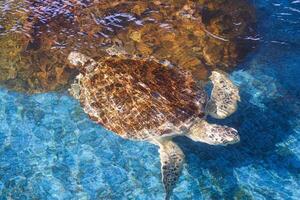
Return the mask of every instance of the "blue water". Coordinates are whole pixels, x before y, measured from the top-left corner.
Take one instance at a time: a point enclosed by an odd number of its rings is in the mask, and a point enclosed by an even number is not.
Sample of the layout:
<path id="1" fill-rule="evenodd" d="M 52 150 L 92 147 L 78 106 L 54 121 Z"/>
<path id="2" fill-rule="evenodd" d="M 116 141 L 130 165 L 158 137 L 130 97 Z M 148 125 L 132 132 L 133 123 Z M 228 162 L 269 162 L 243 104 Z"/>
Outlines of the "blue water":
<path id="1" fill-rule="evenodd" d="M 173 199 L 273 199 L 296 200 L 300 199 L 300 36 L 300 0 L 255 0 L 254 3 L 257 9 L 260 42 L 256 50 L 230 75 L 240 88 L 242 101 L 237 112 L 231 117 L 219 122 L 238 128 L 242 141 L 238 144 L 226 147 L 217 147 L 193 142 L 185 138 L 175 139 L 187 155 L 182 177 L 174 191 Z M 93 123 L 82 110 L 79 103 L 66 94 L 51 93 L 29 96 L 0 89 L 0 199 L 75 199 L 111 199 L 115 200 L 124 199 L 163 199 L 164 193 L 161 181 L 159 156 L 157 147 L 147 143 L 124 140 Z"/>

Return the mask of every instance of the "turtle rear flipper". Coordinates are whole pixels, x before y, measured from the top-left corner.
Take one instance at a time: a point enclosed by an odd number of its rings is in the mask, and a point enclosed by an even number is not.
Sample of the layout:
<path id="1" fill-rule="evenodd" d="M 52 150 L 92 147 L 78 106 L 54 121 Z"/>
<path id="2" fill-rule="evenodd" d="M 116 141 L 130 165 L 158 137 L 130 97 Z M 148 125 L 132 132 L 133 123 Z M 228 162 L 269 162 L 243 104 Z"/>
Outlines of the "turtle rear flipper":
<path id="1" fill-rule="evenodd" d="M 165 199 L 167 200 L 171 197 L 172 191 L 176 184 L 178 180 L 182 170 L 182 166 L 184 161 L 184 155 L 180 147 L 170 140 L 162 140 L 164 141 L 159 141 L 160 151 L 159 149 L 161 164 L 162 182 L 163 182 L 166 193 L 166 195 Z"/>
<path id="2" fill-rule="evenodd" d="M 236 111 L 237 107 L 237 102 L 240 101 L 239 91 L 238 89 L 227 76 L 226 74 L 221 72 L 215 71 L 213 71 L 211 76 L 209 77 L 213 84 L 213 88 L 212 90 L 211 97 L 207 105 L 207 113 L 211 116 L 218 119 L 222 119 L 227 117 L 229 116 Z"/>
<path id="3" fill-rule="evenodd" d="M 231 127 L 214 124 L 210 124 L 204 120 L 200 120 L 192 126 L 189 131 L 186 135 L 188 137 L 195 141 L 200 142 L 206 143 L 212 145 L 222 145 L 233 144 L 239 142 L 240 139 L 237 130 Z"/>

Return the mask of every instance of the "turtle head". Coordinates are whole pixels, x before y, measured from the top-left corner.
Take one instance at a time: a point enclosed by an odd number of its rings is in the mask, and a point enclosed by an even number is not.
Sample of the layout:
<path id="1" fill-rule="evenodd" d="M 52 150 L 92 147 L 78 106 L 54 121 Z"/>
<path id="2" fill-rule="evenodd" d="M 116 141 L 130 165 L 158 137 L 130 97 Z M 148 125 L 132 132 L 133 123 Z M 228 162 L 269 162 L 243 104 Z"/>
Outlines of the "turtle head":
<path id="1" fill-rule="evenodd" d="M 70 64 L 76 67 L 80 66 L 84 66 L 91 58 L 90 58 L 87 56 L 81 53 L 74 51 L 72 51 L 68 56 L 68 60 Z"/>
<path id="2" fill-rule="evenodd" d="M 89 57 L 84 54 L 80 53 L 81 52 L 72 51 L 68 56 L 68 60 L 71 65 L 75 67 L 80 69 L 81 71 L 82 72 L 89 71 L 93 70 L 96 63 L 93 59 Z"/>

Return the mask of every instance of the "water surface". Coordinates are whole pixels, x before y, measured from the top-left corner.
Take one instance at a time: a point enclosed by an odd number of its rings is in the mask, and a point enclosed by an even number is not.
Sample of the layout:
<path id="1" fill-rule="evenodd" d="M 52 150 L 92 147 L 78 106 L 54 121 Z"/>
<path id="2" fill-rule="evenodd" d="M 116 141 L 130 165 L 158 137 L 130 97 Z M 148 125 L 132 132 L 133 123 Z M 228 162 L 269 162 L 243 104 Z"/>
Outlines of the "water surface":
<path id="1" fill-rule="evenodd" d="M 273 1 L 255 0 L 253 2 L 257 11 L 257 19 L 259 46 L 231 73 L 231 77 L 240 88 L 242 101 L 237 112 L 229 118 L 220 122 L 237 128 L 241 136 L 241 143 L 226 147 L 215 147 L 193 142 L 185 138 L 175 139 L 186 153 L 186 163 L 178 184 L 174 191 L 173 199 L 287 199 L 296 200 L 300 198 L 300 89 L 299 75 L 300 71 L 300 2 L 284 0 Z M 124 140 L 92 122 L 82 110 L 78 102 L 65 93 L 57 93 L 53 92 L 31 95 L 10 91 L 3 87 L 0 91 L 0 199 L 163 199 L 164 194 L 160 176 L 160 163 L 157 147 L 147 143 Z"/>

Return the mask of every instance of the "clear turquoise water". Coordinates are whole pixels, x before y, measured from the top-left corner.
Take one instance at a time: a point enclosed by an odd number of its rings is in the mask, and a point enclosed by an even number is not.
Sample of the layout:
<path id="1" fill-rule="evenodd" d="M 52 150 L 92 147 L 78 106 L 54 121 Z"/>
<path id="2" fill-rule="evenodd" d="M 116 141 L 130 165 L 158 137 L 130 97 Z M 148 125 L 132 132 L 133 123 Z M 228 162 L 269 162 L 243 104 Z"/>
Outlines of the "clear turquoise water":
<path id="1" fill-rule="evenodd" d="M 185 152 L 187 160 L 180 180 L 174 191 L 173 199 L 274 199 L 295 200 L 300 199 L 300 36 L 300 1 L 296 0 L 257 0 L 253 2 L 257 8 L 260 45 L 230 77 L 240 86 L 242 100 L 238 112 L 228 119 L 219 122 L 238 128 L 242 141 L 236 145 L 225 147 L 215 147 L 193 142 L 185 138 L 175 139 Z M 163 199 L 164 195 L 160 174 L 160 164 L 157 147 L 148 143 L 125 141 L 90 121 L 76 101 L 66 94 L 51 93 L 29 96 L 0 89 L 0 199 L 54 199 L 114 199 Z"/>

